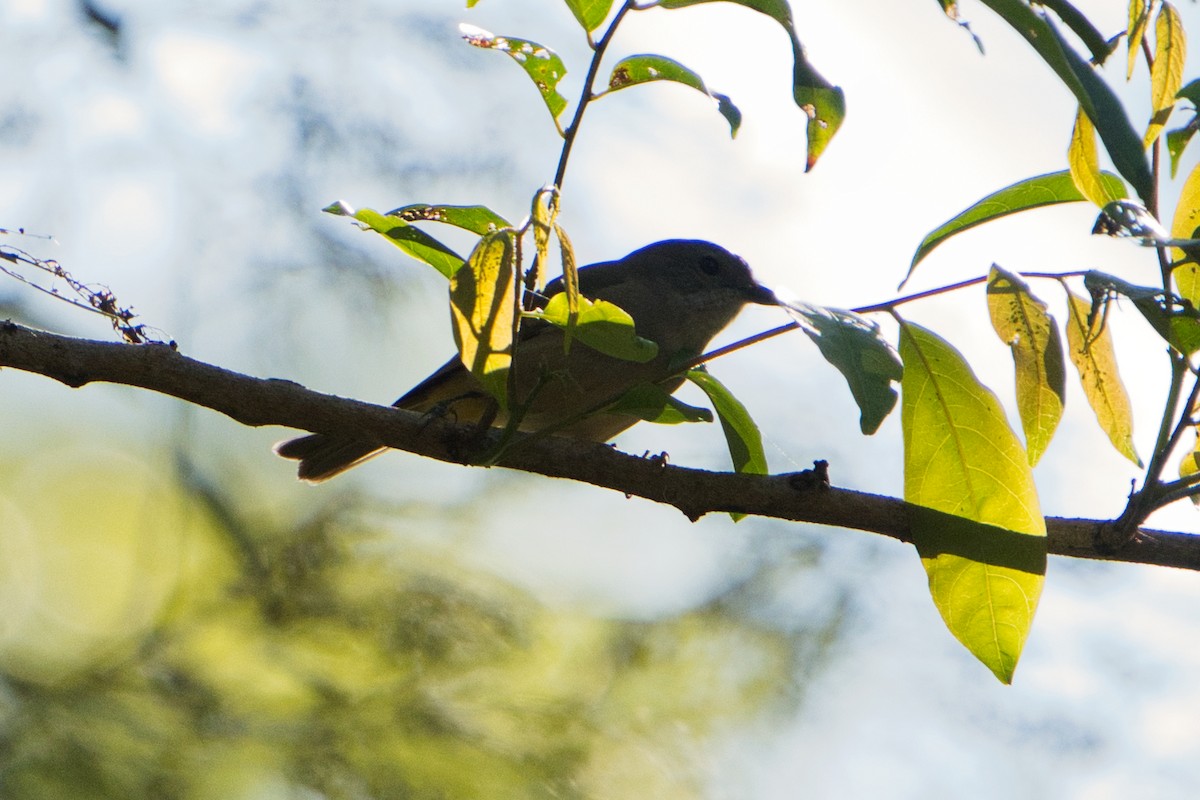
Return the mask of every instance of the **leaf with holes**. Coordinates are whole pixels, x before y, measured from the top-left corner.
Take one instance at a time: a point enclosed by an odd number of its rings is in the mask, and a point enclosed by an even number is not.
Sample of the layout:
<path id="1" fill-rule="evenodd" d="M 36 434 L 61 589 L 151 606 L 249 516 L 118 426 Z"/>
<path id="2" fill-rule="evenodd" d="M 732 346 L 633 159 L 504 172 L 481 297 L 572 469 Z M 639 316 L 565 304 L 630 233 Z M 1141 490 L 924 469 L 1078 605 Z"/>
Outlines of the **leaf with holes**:
<path id="1" fill-rule="evenodd" d="M 560 57 L 553 51 L 535 42 L 513 37 L 499 36 L 471 25 L 461 24 L 460 29 L 463 39 L 473 46 L 505 53 L 521 66 L 537 88 L 556 123 L 567 104 L 566 100 L 557 90 L 558 84 L 566 74 L 566 68 Z"/>
<path id="2" fill-rule="evenodd" d="M 353 218 L 369 229 L 382 235 L 405 253 L 432 266 L 448 279 L 463 266 L 464 261 L 459 255 L 436 239 L 400 218 L 385 215 L 368 208 L 355 210 L 342 201 L 338 201 L 323 209 L 326 213 Z"/>
<path id="3" fill-rule="evenodd" d="M 674 60 L 658 55 L 635 55 L 623 59 L 614 66 L 610 77 L 608 90 L 605 94 L 629 87 L 655 81 L 670 81 L 692 88 L 711 98 L 730 126 L 731 136 L 735 138 L 742 119 L 742 114 L 726 95 L 711 92 L 698 74 Z"/>

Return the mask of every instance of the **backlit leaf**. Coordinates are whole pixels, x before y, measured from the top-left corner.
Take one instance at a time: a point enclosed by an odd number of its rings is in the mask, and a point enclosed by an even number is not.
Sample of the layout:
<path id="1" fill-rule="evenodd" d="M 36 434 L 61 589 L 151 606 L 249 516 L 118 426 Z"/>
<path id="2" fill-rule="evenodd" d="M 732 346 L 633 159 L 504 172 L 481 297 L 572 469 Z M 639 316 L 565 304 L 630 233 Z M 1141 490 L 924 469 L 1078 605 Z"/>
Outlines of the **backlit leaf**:
<path id="1" fill-rule="evenodd" d="M 921 243 L 913 257 L 905 282 L 909 279 L 919 262 L 935 248 L 949 238 L 971 228 L 1012 214 L 1053 204 L 1082 201 L 1086 199 L 1075 185 L 1069 172 L 1063 171 L 1034 177 L 1020 181 L 985 197 L 927 235 Z M 1124 196 L 1124 186 L 1119 177 L 1106 172 L 1100 172 L 1101 182 L 1106 192 Z"/>
<path id="2" fill-rule="evenodd" d="M 476 47 L 506 53 L 523 68 L 537 88 L 556 123 L 567 103 L 566 99 L 557 91 L 557 85 L 566 74 L 566 68 L 560 57 L 552 50 L 529 40 L 497 35 L 471 25 L 461 24 L 460 30 L 465 41 Z"/>
<path id="3" fill-rule="evenodd" d="M 1130 123 L 1124 107 L 1113 91 L 1090 64 L 1073 49 L 1050 20 L 1022 0 L 981 0 L 1020 33 L 1074 95 L 1095 127 L 1118 173 L 1125 178 L 1144 202 L 1151 203 L 1155 185 L 1140 137 Z"/>
<path id="4" fill-rule="evenodd" d="M 1137 59 L 1141 52 L 1142 44 L 1150 16 L 1150 0 L 1130 0 L 1128 15 L 1127 34 L 1126 39 L 1128 55 L 1127 74 L 1127 81 L 1132 78 Z"/>
<path id="5" fill-rule="evenodd" d="M 1141 468 L 1142 463 L 1134 448 L 1132 411 L 1128 395 L 1119 375 L 1110 330 L 1101 313 L 1090 321 L 1091 303 L 1067 290 L 1069 317 L 1067 325 L 1067 343 L 1070 359 L 1078 371 L 1085 394 L 1101 427 L 1117 451 Z"/>
<path id="6" fill-rule="evenodd" d="M 1003 682 L 1010 683 L 1033 619 L 1043 581 L 1045 562 L 1045 527 L 1026 454 L 1008 424 L 996 396 L 979 383 L 959 352 L 931 331 L 904 321 L 901 325 L 900 353 L 905 365 L 902 387 L 902 424 L 904 447 L 905 500 L 925 509 L 910 514 L 912 536 L 926 570 L 932 598 L 950 631 Z"/>
<path id="7" fill-rule="evenodd" d="M 703 368 L 696 368 L 688 371 L 685 376 L 704 391 L 713 405 L 724 431 L 735 471 L 740 473 L 767 474 L 768 468 L 760 431 L 743 404 L 720 382 Z"/>
<path id="8" fill-rule="evenodd" d="M 1192 239 L 1200 229 L 1200 165 L 1197 165 L 1188 176 L 1180 190 L 1171 229 L 1171 237 L 1181 239 Z M 1200 267 L 1195 262 L 1197 254 L 1190 254 L 1179 248 L 1171 248 L 1172 261 L 1181 261 L 1187 259 L 1192 262 L 1176 268 L 1172 273 L 1180 296 L 1192 303 L 1194 307 L 1200 308 Z"/>
<path id="9" fill-rule="evenodd" d="M 473 251 L 466 264 L 452 275 L 450 281 L 450 297 L 454 337 L 463 363 L 504 408 L 507 400 L 507 377 L 511 362 L 514 327 L 514 252 L 512 235 L 506 231 L 485 235 Z"/>
<path id="10" fill-rule="evenodd" d="M 669 81 L 679 83 L 697 90 L 712 99 L 718 110 L 725 118 L 730 126 L 732 136 L 736 136 L 743 115 L 727 96 L 711 92 L 698 74 L 672 59 L 657 55 L 635 55 L 621 60 L 613 68 L 609 82 L 609 92 L 644 83 L 656 81 Z"/>
<path id="11" fill-rule="evenodd" d="M 575 339 L 593 349 L 615 358 L 642 363 L 652 360 L 657 354 L 658 348 L 655 343 L 636 335 L 633 318 L 626 312 L 611 302 L 600 300 L 593 301 L 581 295 L 578 299 L 578 314 L 574 320 L 573 335 Z M 567 293 L 563 291 L 552 296 L 543 310 L 531 312 L 526 316 L 543 320 L 565 330 L 572 324 Z"/>
<path id="12" fill-rule="evenodd" d="M 1125 197 L 1124 186 L 1120 181 L 1106 181 L 1100 168 L 1094 128 L 1090 120 L 1080 107 L 1077 114 L 1068 151 L 1069 170 L 1073 183 L 1086 198 L 1099 207 L 1103 208 L 1109 203 Z"/>
<path id="13" fill-rule="evenodd" d="M 1174 107 L 1177 93 L 1182 88 L 1184 64 L 1186 57 L 1186 37 L 1182 21 L 1177 10 L 1168 2 L 1164 2 L 1156 18 L 1156 30 L 1155 57 L 1151 73 L 1151 91 L 1152 117 L 1143 142 L 1147 148 L 1158 138 Z"/>
<path id="14" fill-rule="evenodd" d="M 398 218 L 410 223 L 428 221 L 447 224 L 467 230 L 481 236 L 491 231 L 511 226 L 506 220 L 483 205 L 463 206 L 420 204 L 412 204 L 387 212 L 387 216 Z"/>
<path id="15" fill-rule="evenodd" d="M 584 29 L 590 33 L 600 26 L 607 17 L 613 4 L 613 0 L 565 0 L 568 7 Z"/>
<path id="16" fill-rule="evenodd" d="M 1089 270 L 1084 279 L 1085 285 L 1093 296 L 1109 292 L 1114 292 L 1128 298 L 1157 333 L 1174 348 L 1185 355 L 1190 355 L 1200 350 L 1200 313 L 1193 307 L 1182 304 L 1174 297 L 1169 307 L 1162 288 L 1135 285 L 1101 272 Z"/>
<path id="17" fill-rule="evenodd" d="M 1192 449 L 1184 455 L 1179 465 L 1179 477 L 1186 479 L 1192 477 L 1200 473 L 1200 429 L 1193 429 L 1195 437 Z M 1191 499 L 1194 505 L 1200 506 L 1200 495 L 1193 495 Z"/>
<path id="18" fill-rule="evenodd" d="M 407 254 L 432 266 L 449 279 L 464 263 L 463 259 L 452 250 L 431 236 L 400 218 L 385 215 L 368 208 L 355 210 L 339 200 L 324 209 L 326 213 L 351 217 L 370 229 L 384 236 L 393 244 Z"/>
<path id="19" fill-rule="evenodd" d="M 802 329 L 817 345 L 825 359 L 842 373 L 860 410 L 860 428 L 865 435 L 873 434 L 894 407 L 898 396 L 891 384 L 902 377 L 903 366 L 896 351 L 880 334 L 878 325 L 852 312 L 801 303 L 788 303 L 784 306 L 800 324 Z"/>
<path id="20" fill-rule="evenodd" d="M 1062 415 L 1065 396 L 1065 363 L 1061 339 L 1057 325 L 1041 300 L 1033 295 L 1029 287 L 1019 276 L 993 265 L 990 271 L 987 286 L 987 302 L 993 326 L 1000 339 L 1011 348 L 1014 362 L 1017 404 L 1025 436 L 1028 461 L 1031 467 L 1036 465 L 1052 438 Z"/>

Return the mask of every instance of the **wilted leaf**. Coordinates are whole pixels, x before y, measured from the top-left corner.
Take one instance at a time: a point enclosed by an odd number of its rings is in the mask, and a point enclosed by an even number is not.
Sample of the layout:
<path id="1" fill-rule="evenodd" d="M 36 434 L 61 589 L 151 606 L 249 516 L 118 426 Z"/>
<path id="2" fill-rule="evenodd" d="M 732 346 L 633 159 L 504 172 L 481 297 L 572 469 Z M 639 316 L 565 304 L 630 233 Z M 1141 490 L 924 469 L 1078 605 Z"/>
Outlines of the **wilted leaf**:
<path id="1" fill-rule="evenodd" d="M 691 422 L 712 422 L 713 414 L 709 409 L 690 406 L 675 398 L 656 384 L 643 383 L 635 386 L 628 391 L 612 406 L 606 409 L 606 413 L 620 413 L 635 416 L 643 420 L 661 424 L 675 424 Z"/>
<path id="2" fill-rule="evenodd" d="M 1080 56 L 1063 38 L 1053 23 L 1022 0 L 982 0 L 1023 36 L 1073 94 L 1095 127 L 1118 173 L 1128 181 L 1142 200 L 1148 203 L 1153 196 L 1155 184 L 1146 159 L 1141 137 L 1135 132 L 1119 99 L 1089 63 Z"/>
<path id="3" fill-rule="evenodd" d="M 1073 183 L 1086 198 L 1102 209 L 1108 204 L 1125 196 L 1124 187 L 1120 181 L 1106 181 L 1100 167 L 1096 144 L 1094 127 L 1081 107 L 1077 114 L 1068 151 L 1069 170 Z"/>
<path id="4" fill-rule="evenodd" d="M 464 229 L 481 236 L 492 231 L 511 226 L 506 220 L 483 205 L 463 206 L 421 204 L 412 204 L 387 212 L 387 216 L 401 219 L 407 222 L 416 222 L 429 221 L 447 224 Z"/>
<path id="5" fill-rule="evenodd" d="M 685 376 L 704 391 L 713 405 L 723 428 L 735 470 L 740 473 L 767 474 L 768 468 L 759 429 L 742 403 L 721 383 L 703 368 L 696 368 L 688 371 Z"/>
<path id="6" fill-rule="evenodd" d="M 397 247 L 407 254 L 432 266 L 449 279 L 464 263 L 463 259 L 452 250 L 431 236 L 399 218 L 387 216 L 368 208 L 355 210 L 339 200 L 322 210 L 328 213 L 341 216 L 348 216 L 360 222 L 368 228 L 384 236 Z"/>
<path id="7" fill-rule="evenodd" d="M 512 235 L 507 232 L 486 234 L 471 254 L 466 264 L 450 277 L 450 296 L 454 337 L 463 363 L 504 408 L 507 400 L 507 377 L 511 362 L 514 327 L 514 260 Z"/>
<path id="8" fill-rule="evenodd" d="M 987 301 L 993 326 L 1000 339 L 1011 348 L 1014 362 L 1017 404 L 1025 436 L 1028 461 L 1031 467 L 1036 465 L 1052 438 L 1062 415 L 1065 393 L 1065 365 L 1061 338 L 1055 320 L 1047 312 L 1045 303 L 1033 295 L 1027 284 L 1018 276 L 993 264 L 987 286 Z"/>
<path id="9" fill-rule="evenodd" d="M 900 352 L 906 368 L 902 382 L 902 419 L 906 501 L 931 510 L 910 515 L 913 539 L 928 575 L 932 598 L 951 632 L 1002 681 L 1009 684 L 1029 631 L 1042 587 L 1045 564 L 1045 527 L 1026 454 L 1008 424 L 997 398 L 977 380 L 959 352 L 932 332 L 904 321 L 901 326 Z"/>
<path id="10" fill-rule="evenodd" d="M 1067 290 L 1069 317 L 1067 327 L 1067 342 L 1070 358 L 1079 373 L 1084 392 L 1101 427 L 1119 452 L 1141 468 L 1142 463 L 1136 452 L 1132 438 L 1133 422 L 1131 406 L 1126 390 L 1119 375 L 1110 331 L 1102 315 L 1097 314 L 1091 322 L 1091 303 Z"/>
<path id="11" fill-rule="evenodd" d="M 568 7 L 584 29 L 590 33 L 600 26 L 607 17 L 613 4 L 613 0 L 565 0 Z"/>
<path id="12" fill-rule="evenodd" d="M 724 116 L 731 128 L 731 136 L 736 136 L 743 115 L 725 95 L 717 94 L 710 91 L 698 74 L 672 59 L 656 55 L 635 55 L 621 60 L 614 67 L 609 80 L 609 91 L 616 91 L 627 87 L 649 82 L 664 80 L 679 83 L 692 88 L 704 94 L 714 101 L 720 113 Z"/>
<path id="13" fill-rule="evenodd" d="M 950 237 L 981 224 L 1016 213 L 1053 204 L 1082 201 L 1086 199 L 1075 185 L 1069 172 L 1063 171 L 1034 177 L 1020 181 L 985 197 L 927 235 L 918 247 L 904 281 L 910 278 L 918 263 L 934 249 Z M 1100 172 L 1101 182 L 1106 192 L 1124 196 L 1124 186 L 1119 177 L 1106 172 Z"/>
<path id="14" fill-rule="evenodd" d="M 593 349 L 615 358 L 642 363 L 648 362 L 657 355 L 658 348 L 655 343 L 636 335 L 633 318 L 626 312 L 611 302 L 600 300 L 593 301 L 581 296 L 578 301 L 578 314 L 574 321 L 573 334 L 575 339 Z M 565 330 L 571 325 L 571 316 L 566 291 L 551 296 L 544 310 L 529 312 L 528 316 L 543 320 Z"/>
<path id="15" fill-rule="evenodd" d="M 802 330 L 816 343 L 824 358 L 842 373 L 860 410 L 860 428 L 865 435 L 873 434 L 894 407 L 898 396 L 891 384 L 902 377 L 903 366 L 894 348 L 880 336 L 878 325 L 853 312 L 827 308 L 803 303 L 797 304 L 788 303 L 784 306 L 800 325 Z"/>
<path id="16" fill-rule="evenodd" d="M 1182 22 L 1176 9 L 1169 2 L 1163 2 L 1156 20 L 1156 52 L 1151 74 L 1151 91 L 1152 117 L 1144 139 L 1144 144 L 1147 148 L 1157 139 L 1169 118 L 1174 106 L 1177 94 L 1183 84 L 1183 73 L 1186 56 L 1186 36 Z"/>
<path id="17" fill-rule="evenodd" d="M 465 41 L 474 46 L 506 53 L 523 68 L 537 88 L 556 123 L 559 116 L 566 107 L 567 101 L 557 90 L 557 85 L 566 74 L 566 68 L 560 57 L 552 50 L 534 42 L 513 37 L 499 36 L 471 25 L 462 24 L 459 28 Z"/>
<path id="18" fill-rule="evenodd" d="M 1174 348 L 1185 355 L 1191 355 L 1200 349 L 1200 313 L 1194 308 L 1181 304 L 1178 298 L 1173 298 L 1169 308 L 1162 288 L 1135 285 L 1099 271 L 1089 271 L 1084 278 L 1085 285 L 1093 297 L 1110 292 L 1114 292 L 1128 298 L 1157 333 Z"/>

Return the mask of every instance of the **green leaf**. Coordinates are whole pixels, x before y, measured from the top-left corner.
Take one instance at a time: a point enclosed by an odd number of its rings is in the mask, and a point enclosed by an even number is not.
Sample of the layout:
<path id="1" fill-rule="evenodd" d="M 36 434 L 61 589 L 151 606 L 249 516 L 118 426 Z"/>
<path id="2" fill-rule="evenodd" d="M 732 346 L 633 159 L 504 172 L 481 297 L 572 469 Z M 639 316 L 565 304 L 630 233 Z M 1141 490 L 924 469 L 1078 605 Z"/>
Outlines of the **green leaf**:
<path id="1" fill-rule="evenodd" d="M 842 124 L 846 110 L 844 92 L 829 82 L 812 66 L 796 33 L 790 7 L 785 0 L 659 0 L 658 7 L 669 9 L 679 9 L 710 2 L 733 2 L 769 16 L 781 25 L 787 33 L 793 49 L 793 97 L 795 102 L 809 117 L 807 128 L 807 170 L 811 170 Z"/>
<path id="2" fill-rule="evenodd" d="M 927 235 L 918 247 L 904 281 L 908 281 L 916 267 L 932 250 L 954 235 L 987 222 L 1020 212 L 1054 204 L 1086 200 L 1075 185 L 1069 172 L 1061 171 L 1022 180 L 983 198 Z M 1124 187 L 1119 177 L 1106 172 L 1101 172 L 1101 181 L 1106 192 L 1124 196 Z"/>
<path id="3" fill-rule="evenodd" d="M 1073 5 L 1065 0 L 1043 0 L 1039 4 L 1053 11 L 1072 32 L 1076 34 L 1091 53 L 1093 64 L 1102 65 L 1116 48 L 1117 36 L 1110 42 L 1091 22 L 1088 18 Z"/>
<path id="4" fill-rule="evenodd" d="M 675 398 L 664 389 L 656 384 L 642 383 L 635 386 L 626 392 L 616 403 L 607 409 L 605 413 L 618 413 L 632 415 L 646 421 L 661 424 L 674 424 L 696 422 L 713 422 L 713 414 L 709 409 L 691 406 Z"/>
<path id="5" fill-rule="evenodd" d="M 1088 62 L 1064 41 L 1056 26 L 1021 0 L 982 0 L 986 5 L 998 14 L 1024 37 L 1074 95 L 1095 127 L 1118 173 L 1126 179 L 1145 203 L 1151 204 L 1155 185 L 1144 151 L 1141 137 L 1135 132 L 1119 99 Z"/>
<path id="6" fill-rule="evenodd" d="M 657 354 L 658 348 L 655 343 L 636 335 L 633 318 L 626 312 L 611 302 L 600 300 L 593 301 L 580 295 L 577 317 L 574 322 L 573 333 L 574 338 L 591 348 L 614 358 L 642 363 L 652 360 Z M 561 292 L 552 296 L 543 310 L 527 312 L 526 316 L 543 320 L 565 330 L 572 324 L 567 293 Z"/>
<path id="7" fill-rule="evenodd" d="M 1156 52 L 1151 74 L 1151 91 L 1152 117 L 1144 138 L 1144 147 L 1149 147 L 1157 139 L 1173 111 L 1177 95 L 1182 86 L 1186 52 L 1186 34 L 1178 12 L 1169 2 L 1164 2 L 1156 18 Z"/>
<path id="8" fill-rule="evenodd" d="M 1200 108 L 1200 79 L 1196 79 L 1191 81 L 1180 89 L 1177 94 L 1178 99 L 1185 99 L 1192 103 L 1194 107 Z"/>
<path id="9" fill-rule="evenodd" d="M 1128 55 L 1127 74 L 1127 81 L 1131 79 L 1142 44 L 1150 16 L 1150 2 L 1146 0 L 1130 0 L 1128 14 L 1127 34 L 1126 38 Z"/>
<path id="10" fill-rule="evenodd" d="M 891 383 L 902 378 L 903 366 L 894 348 L 880 336 L 878 325 L 853 312 L 801 303 L 789 303 L 784 306 L 800 324 L 802 329 L 817 345 L 824 358 L 842 373 L 860 410 L 860 430 L 867 435 L 873 434 L 895 406 L 898 395 Z"/>
<path id="11" fill-rule="evenodd" d="M 582 27 L 590 33 L 600 26 L 608 16 L 614 0 L 565 0 L 566 4 Z"/>
<path id="12" fill-rule="evenodd" d="M 498 229 L 512 226 L 503 218 L 483 205 L 463 206 L 420 204 L 412 204 L 387 212 L 386 216 L 395 217 L 410 223 L 426 221 L 443 223 L 464 229 L 481 236 Z"/>
<path id="13" fill-rule="evenodd" d="M 1089 271 L 1084 278 L 1085 286 L 1094 298 L 1112 292 L 1128 297 L 1154 330 L 1176 350 L 1188 356 L 1200 350 L 1200 312 L 1190 306 L 1181 305 L 1179 298 L 1173 297 L 1169 309 L 1163 290 L 1155 287 L 1134 285 L 1108 274 L 1097 271 Z"/>
<path id="14" fill-rule="evenodd" d="M 349 216 L 370 229 L 384 236 L 393 244 L 407 254 L 432 266 L 447 278 L 455 274 L 464 264 L 464 260 L 451 249 L 419 229 L 398 218 L 384 215 L 368 207 L 356 211 L 340 200 L 322 210 L 328 213 L 340 216 Z"/>
<path id="15" fill-rule="evenodd" d="M 1171 238 L 1184 239 L 1195 238 L 1196 233 L 1200 230 L 1200 165 L 1197 165 L 1184 182 L 1179 194 L 1171 229 Z M 1171 248 L 1172 261 L 1177 262 L 1186 260 L 1190 262 L 1175 268 L 1172 275 L 1180 296 L 1191 303 L 1195 307 L 1200 307 L 1200 265 L 1196 265 L 1196 253 L 1187 253 L 1179 248 Z"/>
<path id="16" fill-rule="evenodd" d="M 989 273 L 987 288 L 987 302 L 993 326 L 1000 339 L 1011 348 L 1014 362 L 1017 404 L 1025 436 L 1028 461 L 1031 467 L 1036 465 L 1052 438 L 1062 415 L 1065 396 L 1065 362 L 1060 334 L 1054 319 L 1047 312 L 1045 303 L 1033 295 L 1028 285 L 1017 275 L 993 265 Z"/>
<path id="17" fill-rule="evenodd" d="M 933 332 L 907 322 L 901 322 L 900 353 L 906 368 L 902 382 L 902 424 L 904 447 L 905 500 L 923 508 L 910 515 L 912 537 L 927 572 L 932 598 L 952 634 L 1003 682 L 1010 683 L 1032 622 L 1044 579 L 1045 559 L 1045 528 L 1029 463 L 994 394 L 980 384 L 960 353 Z"/>
<path id="18" fill-rule="evenodd" d="M 1090 201 L 1101 208 L 1116 200 L 1125 198 L 1124 185 L 1119 181 L 1105 181 L 1104 174 L 1100 169 L 1094 127 L 1081 107 L 1077 114 L 1068 151 L 1068 161 L 1070 174 L 1075 187 Z"/>
<path id="19" fill-rule="evenodd" d="M 532 41 L 513 37 L 497 36 L 475 26 L 463 24 L 459 26 L 464 40 L 476 47 L 506 53 L 523 68 L 537 88 L 556 123 L 567 103 L 566 99 L 557 91 L 557 86 L 567 71 L 560 57 L 552 50 Z"/>
<path id="20" fill-rule="evenodd" d="M 724 116 L 731 128 L 731 137 L 735 137 L 741 122 L 742 114 L 725 95 L 717 94 L 710 91 L 698 74 L 672 59 L 656 55 L 635 55 L 621 60 L 614 67 L 610 77 L 608 92 L 616 91 L 627 87 L 649 82 L 663 80 L 675 82 L 691 87 L 711 98 L 716 104 L 719 112 Z"/>
<path id="21" fill-rule="evenodd" d="M 1198 121 L 1195 117 L 1185 127 L 1169 131 L 1166 138 L 1168 150 L 1170 157 L 1170 172 L 1172 180 L 1176 177 L 1179 163 L 1183 153 L 1198 129 Z"/>
<path id="22" fill-rule="evenodd" d="M 1117 451 L 1141 468 L 1142 462 L 1136 452 L 1132 437 L 1133 425 L 1132 411 L 1128 395 L 1119 375 L 1110 331 L 1101 314 L 1092 315 L 1091 303 L 1067 290 L 1069 314 L 1067 329 L 1067 342 L 1070 358 L 1079 373 L 1084 392 L 1100 425 Z"/>
<path id="23" fill-rule="evenodd" d="M 744 406 L 725 386 L 703 368 L 693 368 L 686 373 L 686 377 L 704 391 L 715 409 L 723 429 L 735 471 L 752 474 L 768 474 L 768 468 L 760 432 Z"/>
<path id="24" fill-rule="evenodd" d="M 450 297 L 454 337 L 463 363 L 504 408 L 507 403 L 507 378 L 511 362 L 514 327 L 514 256 L 513 237 L 509 231 L 486 234 L 473 251 L 466 264 L 450 277 Z"/>

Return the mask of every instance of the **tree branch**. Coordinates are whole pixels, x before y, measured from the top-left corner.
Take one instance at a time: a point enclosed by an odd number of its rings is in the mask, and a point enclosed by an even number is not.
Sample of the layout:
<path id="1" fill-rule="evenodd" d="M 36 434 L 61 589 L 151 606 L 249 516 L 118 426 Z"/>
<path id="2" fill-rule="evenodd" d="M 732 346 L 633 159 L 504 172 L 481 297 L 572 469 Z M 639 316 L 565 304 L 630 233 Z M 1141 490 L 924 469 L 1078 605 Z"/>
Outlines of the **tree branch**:
<path id="1" fill-rule="evenodd" d="M 382 445 L 451 463 L 467 463 L 469 454 L 485 451 L 495 441 L 496 431 L 481 434 L 473 427 L 425 417 L 419 413 L 318 393 L 287 380 L 255 378 L 188 358 L 166 345 L 132 345 L 73 338 L 31 329 L 11 322 L 0 322 L 0 366 L 43 375 L 75 388 L 93 382 L 107 382 L 150 390 L 219 412 L 246 426 L 276 425 L 322 433 L 351 433 L 373 437 Z M 578 481 L 675 506 L 693 521 L 710 512 L 733 512 L 868 531 L 911 542 L 910 517 L 915 508 L 899 499 L 829 486 L 823 462 L 804 472 L 766 476 L 720 473 L 669 465 L 660 459 L 631 456 L 606 445 L 553 436 L 525 436 L 505 454 L 500 466 L 548 476 Z M 1200 535 L 1140 528 L 1131 539 L 1111 547 L 1112 520 L 1047 518 L 1050 554 L 1200 570 Z M 1011 533 L 1009 546 L 1030 538 Z"/>

